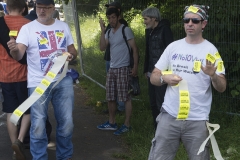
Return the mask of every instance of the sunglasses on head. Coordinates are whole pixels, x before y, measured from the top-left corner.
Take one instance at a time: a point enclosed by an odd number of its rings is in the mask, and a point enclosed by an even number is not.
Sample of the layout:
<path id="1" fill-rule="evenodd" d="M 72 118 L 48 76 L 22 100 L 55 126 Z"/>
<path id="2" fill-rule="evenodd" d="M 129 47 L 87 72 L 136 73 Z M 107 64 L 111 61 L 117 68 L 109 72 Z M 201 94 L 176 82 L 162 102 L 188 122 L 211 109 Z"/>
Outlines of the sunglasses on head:
<path id="1" fill-rule="evenodd" d="M 201 21 L 205 21 L 201 19 L 200 20 L 196 18 L 183 18 L 183 23 L 189 23 L 191 19 L 192 23 L 197 24 Z"/>

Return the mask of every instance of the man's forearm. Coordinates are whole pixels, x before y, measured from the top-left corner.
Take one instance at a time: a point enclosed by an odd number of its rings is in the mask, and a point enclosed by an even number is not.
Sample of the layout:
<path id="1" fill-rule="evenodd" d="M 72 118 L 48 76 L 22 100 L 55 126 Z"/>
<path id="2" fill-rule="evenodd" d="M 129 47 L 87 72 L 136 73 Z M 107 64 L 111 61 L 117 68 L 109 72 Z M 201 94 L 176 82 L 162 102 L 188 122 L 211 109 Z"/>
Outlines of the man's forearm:
<path id="1" fill-rule="evenodd" d="M 18 61 L 22 59 L 22 57 L 19 53 L 19 50 L 17 46 L 15 50 L 10 50 L 10 54 L 12 55 L 12 58 Z"/>
<path id="2" fill-rule="evenodd" d="M 225 75 L 218 75 L 215 73 L 211 78 L 212 83 L 214 88 L 219 92 L 224 92 L 226 89 L 226 80 L 224 76 Z"/>
<path id="3" fill-rule="evenodd" d="M 158 70 L 155 68 L 151 74 L 150 81 L 153 85 L 160 86 L 162 85 L 160 81 L 160 78 L 162 75 L 160 70 Z"/>
<path id="4" fill-rule="evenodd" d="M 101 51 L 105 51 L 107 44 L 106 46 L 105 33 L 103 32 L 101 33 L 100 42 L 100 49 Z"/>

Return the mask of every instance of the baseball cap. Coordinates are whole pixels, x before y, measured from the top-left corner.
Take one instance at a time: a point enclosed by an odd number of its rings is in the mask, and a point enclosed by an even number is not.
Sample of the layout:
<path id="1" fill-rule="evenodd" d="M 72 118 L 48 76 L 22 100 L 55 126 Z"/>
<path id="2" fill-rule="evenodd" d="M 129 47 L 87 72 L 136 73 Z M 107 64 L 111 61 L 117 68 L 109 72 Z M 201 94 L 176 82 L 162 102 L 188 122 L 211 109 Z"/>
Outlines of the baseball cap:
<path id="1" fill-rule="evenodd" d="M 36 4 L 37 3 L 45 5 L 51 5 L 49 4 L 55 5 L 54 0 L 36 0 Z"/>
<path id="2" fill-rule="evenodd" d="M 121 4 L 118 2 L 113 2 L 109 4 L 104 5 L 107 7 L 112 6 L 116 7 L 116 8 L 121 10 Z"/>

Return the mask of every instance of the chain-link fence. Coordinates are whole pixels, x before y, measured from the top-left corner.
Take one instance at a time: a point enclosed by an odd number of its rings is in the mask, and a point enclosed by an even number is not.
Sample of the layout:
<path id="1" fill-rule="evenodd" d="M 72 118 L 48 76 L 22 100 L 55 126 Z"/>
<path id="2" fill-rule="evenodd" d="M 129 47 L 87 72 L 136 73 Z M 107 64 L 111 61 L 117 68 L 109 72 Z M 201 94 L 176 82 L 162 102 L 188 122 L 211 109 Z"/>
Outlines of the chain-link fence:
<path id="1" fill-rule="evenodd" d="M 162 17 L 170 20 L 172 31 L 173 31 L 175 40 L 185 37 L 185 33 L 183 28 L 182 19 L 184 7 L 191 4 L 204 4 L 210 6 L 208 25 L 204 31 L 203 36 L 217 47 L 223 59 L 226 70 L 226 77 L 228 82 L 227 89 L 222 95 L 214 91 L 214 105 L 226 108 L 228 113 L 240 115 L 239 98 L 240 84 L 239 66 L 240 58 L 240 40 L 239 36 L 240 32 L 239 28 L 240 24 L 239 12 L 240 2 L 237 0 L 226 1 L 212 0 L 200 0 L 196 1 L 188 0 L 177 1 L 171 0 L 172 1 L 164 0 L 155 0 L 154 6 L 159 7 Z M 64 6 L 65 21 L 71 26 L 73 33 L 77 33 L 74 36 L 77 43 L 81 65 L 82 74 L 95 82 L 104 88 L 106 79 L 105 62 L 103 58 L 104 52 L 100 52 L 99 45 L 100 32 L 99 21 L 99 17 L 104 18 L 106 23 L 105 13 L 106 9 L 105 4 L 110 2 L 107 0 L 99 0 L 101 1 L 91 0 L 86 1 L 84 0 L 73 0 L 69 2 L 69 4 Z M 135 35 L 135 39 L 138 47 L 140 56 L 139 73 L 142 92 L 139 98 L 143 99 L 147 99 L 148 96 L 147 91 L 147 83 L 143 75 L 143 66 L 145 46 L 145 40 L 143 20 L 141 17 L 141 11 L 150 5 L 147 0 L 141 0 L 129 2 L 125 0 L 118 0 L 122 3 L 122 7 L 124 12 L 123 17 L 127 20 Z"/>

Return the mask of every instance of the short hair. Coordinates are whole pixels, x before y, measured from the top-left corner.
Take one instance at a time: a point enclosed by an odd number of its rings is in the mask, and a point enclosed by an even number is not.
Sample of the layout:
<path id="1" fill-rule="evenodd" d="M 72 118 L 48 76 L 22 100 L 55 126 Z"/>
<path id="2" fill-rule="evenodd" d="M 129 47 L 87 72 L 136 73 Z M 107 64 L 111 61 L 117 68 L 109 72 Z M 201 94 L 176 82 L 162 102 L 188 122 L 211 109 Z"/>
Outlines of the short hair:
<path id="1" fill-rule="evenodd" d="M 150 7 L 146 8 L 143 12 L 142 10 L 142 16 L 144 16 L 152 18 L 156 18 L 156 21 L 160 21 L 161 19 L 160 13 L 158 8 L 154 7 Z"/>
<path id="2" fill-rule="evenodd" d="M 10 11 L 13 10 L 18 10 L 20 12 L 25 8 L 26 4 L 25 0 L 8 0 L 6 1 L 7 7 Z"/>
<path id="3" fill-rule="evenodd" d="M 115 14 L 118 18 L 120 15 L 120 14 L 117 8 L 108 8 L 106 12 L 106 16 L 113 14 Z"/>
<path id="4" fill-rule="evenodd" d="M 28 2 L 28 6 L 29 8 L 33 8 L 34 7 L 34 3 L 33 0 L 32 0 Z"/>

